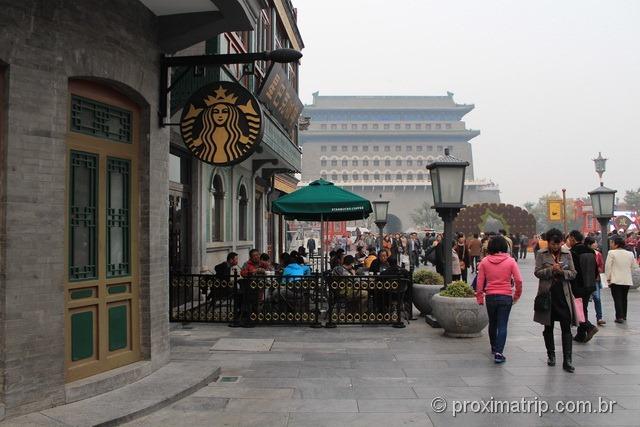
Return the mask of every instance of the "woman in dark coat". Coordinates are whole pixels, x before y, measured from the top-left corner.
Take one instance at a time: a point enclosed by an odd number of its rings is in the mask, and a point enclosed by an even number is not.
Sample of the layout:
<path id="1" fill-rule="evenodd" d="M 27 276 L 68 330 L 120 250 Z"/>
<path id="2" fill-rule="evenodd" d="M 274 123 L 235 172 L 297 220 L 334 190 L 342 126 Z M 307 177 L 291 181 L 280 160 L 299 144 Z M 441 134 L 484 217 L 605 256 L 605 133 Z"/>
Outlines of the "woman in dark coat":
<path id="1" fill-rule="evenodd" d="M 553 331 L 555 320 L 560 323 L 562 333 L 563 361 L 563 369 L 568 372 L 574 372 L 575 368 L 572 365 L 572 343 L 571 324 L 576 325 L 574 302 L 574 297 L 571 291 L 570 281 L 575 278 L 576 272 L 570 251 L 562 248 L 563 234 L 560 230 L 552 229 L 547 232 L 548 248 L 540 250 L 536 256 L 535 275 L 539 280 L 538 296 L 549 293 L 550 297 L 550 309 L 543 311 L 535 311 L 534 316 L 535 321 L 545 326 L 543 335 L 548 356 L 548 366 L 555 366 L 555 347 Z"/>

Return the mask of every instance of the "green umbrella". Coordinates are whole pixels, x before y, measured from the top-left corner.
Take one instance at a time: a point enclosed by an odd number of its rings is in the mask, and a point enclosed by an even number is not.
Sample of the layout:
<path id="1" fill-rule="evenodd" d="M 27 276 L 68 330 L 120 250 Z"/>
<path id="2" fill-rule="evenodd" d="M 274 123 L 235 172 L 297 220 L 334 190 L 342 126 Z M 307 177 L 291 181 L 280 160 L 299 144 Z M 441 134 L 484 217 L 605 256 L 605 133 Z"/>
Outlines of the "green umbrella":
<path id="1" fill-rule="evenodd" d="M 371 203 L 366 199 L 322 179 L 312 182 L 307 186 L 287 195 L 281 197 L 272 203 L 272 212 L 283 215 L 288 219 L 312 221 L 347 221 L 367 218 L 372 211 Z"/>

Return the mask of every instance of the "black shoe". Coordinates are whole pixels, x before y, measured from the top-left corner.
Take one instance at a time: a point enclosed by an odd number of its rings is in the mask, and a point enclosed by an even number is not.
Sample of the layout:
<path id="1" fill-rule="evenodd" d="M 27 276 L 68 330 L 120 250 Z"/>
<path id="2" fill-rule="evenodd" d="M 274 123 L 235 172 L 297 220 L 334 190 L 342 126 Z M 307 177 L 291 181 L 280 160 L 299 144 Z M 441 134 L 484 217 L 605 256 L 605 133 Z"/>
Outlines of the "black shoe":
<path id="1" fill-rule="evenodd" d="M 564 353 L 564 359 L 562 362 L 562 369 L 572 374 L 576 369 L 571 364 L 571 353 L 567 354 L 568 353 Z"/>
<path id="2" fill-rule="evenodd" d="M 588 332 L 587 330 L 586 336 L 583 342 L 585 342 L 585 343 L 591 340 L 593 337 L 599 330 L 597 327 L 593 326 Z"/>
<path id="3" fill-rule="evenodd" d="M 570 355 L 567 359 L 566 355 L 563 362 L 563 370 L 570 373 L 574 373 L 575 369 L 571 364 L 571 359 Z"/>
<path id="4" fill-rule="evenodd" d="M 621 324 L 625 322 L 624 321 L 623 319 L 617 319 L 613 322 Z"/>
<path id="5" fill-rule="evenodd" d="M 576 335 L 573 339 L 574 341 L 582 343 L 586 342 L 586 336 L 583 334 L 576 334 Z"/>
<path id="6" fill-rule="evenodd" d="M 555 366 L 556 364 L 555 352 L 548 352 L 548 356 L 547 365 L 550 366 Z"/>

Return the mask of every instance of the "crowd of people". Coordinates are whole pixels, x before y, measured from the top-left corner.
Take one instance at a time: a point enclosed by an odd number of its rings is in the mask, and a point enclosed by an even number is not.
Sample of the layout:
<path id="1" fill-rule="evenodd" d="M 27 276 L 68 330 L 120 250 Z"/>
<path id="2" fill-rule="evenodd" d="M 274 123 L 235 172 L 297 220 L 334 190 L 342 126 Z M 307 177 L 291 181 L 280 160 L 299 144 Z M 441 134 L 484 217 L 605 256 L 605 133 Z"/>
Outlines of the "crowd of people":
<path id="1" fill-rule="evenodd" d="M 537 238 L 534 251 L 536 261 L 534 274 L 539 281 L 537 294 L 534 303 L 534 321 L 544 326 L 543 334 L 548 366 L 556 366 L 555 346 L 553 330 L 555 322 L 560 324 L 563 356 L 563 369 L 572 374 L 575 370 L 572 361 L 572 342 L 587 343 L 599 331 L 598 327 L 606 324 L 602 314 L 601 291 L 605 285 L 610 288 L 615 310 L 615 323 L 625 323 L 627 318 L 627 299 L 629 288 L 633 284 L 632 273 L 637 267 L 637 242 L 624 234 L 612 233 L 606 236 L 611 246 L 605 262 L 600 251 L 601 238 L 593 233 L 585 237 L 579 230 L 574 230 L 565 236 L 559 229 L 551 229 Z M 477 303 L 486 305 L 489 321 L 489 337 L 492 353 L 496 363 L 503 363 L 507 360 L 503 353 L 506 341 L 508 320 L 512 305 L 518 302 L 522 292 L 522 278 L 514 256 L 515 251 L 505 235 L 501 234 L 488 236 L 487 253 L 477 267 L 476 288 Z M 597 326 L 589 321 L 588 304 L 594 302 Z M 571 326 L 577 326 L 576 335 L 572 335 Z"/>
<path id="2" fill-rule="evenodd" d="M 523 281 L 517 260 L 526 258 L 530 248 L 535 256 L 534 276 L 539 280 L 537 293 L 534 303 L 534 321 L 542 325 L 548 365 L 555 366 L 556 361 L 553 329 L 556 322 L 560 324 L 564 371 L 575 372 L 572 362 L 572 342 L 588 343 L 605 323 L 601 299 L 602 288 L 610 288 L 615 308 L 615 323 L 625 323 L 627 319 L 627 301 L 629 288 L 633 284 L 632 271 L 638 268 L 640 244 L 637 234 L 611 233 L 605 237 L 593 232 L 585 236 L 576 229 L 565 235 L 559 229 L 550 229 L 545 233 L 529 238 L 523 235 L 510 235 L 503 229 L 497 233 L 475 234 L 468 238 L 459 232 L 449 246 L 440 234 L 428 233 L 421 240 L 416 233 L 386 235 L 381 239 L 365 232 L 352 243 L 336 246 L 329 254 L 329 274 L 339 276 L 351 276 L 375 274 L 408 276 L 411 268 L 431 263 L 440 274 L 444 275 L 444 250 L 451 250 L 453 280 L 472 281 L 478 304 L 485 305 L 489 320 L 488 336 L 495 363 L 504 363 L 508 322 L 511 309 L 521 296 Z M 236 274 L 245 278 L 257 275 L 276 275 L 293 278 L 311 274 L 306 247 L 300 246 L 297 250 L 279 255 L 278 263 L 273 263 L 269 256 L 254 249 L 250 251 L 248 260 L 240 268 L 237 253 L 229 253 L 225 262 L 216 265 L 214 274 L 224 276 Z M 605 262 L 600 250 L 603 237 L 609 240 L 610 248 Z M 588 305 L 594 303 L 596 324 L 590 323 Z M 306 246 L 312 255 L 316 249 L 314 241 Z M 571 326 L 577 326 L 576 335 L 572 335 Z"/>

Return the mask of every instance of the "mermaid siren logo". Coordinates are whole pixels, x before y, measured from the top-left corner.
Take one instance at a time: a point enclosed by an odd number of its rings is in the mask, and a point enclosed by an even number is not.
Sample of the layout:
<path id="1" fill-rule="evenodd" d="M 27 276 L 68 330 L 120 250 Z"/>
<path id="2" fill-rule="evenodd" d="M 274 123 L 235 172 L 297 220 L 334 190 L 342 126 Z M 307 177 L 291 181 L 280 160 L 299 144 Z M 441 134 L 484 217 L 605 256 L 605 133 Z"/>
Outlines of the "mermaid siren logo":
<path id="1" fill-rule="evenodd" d="M 245 160 L 256 149 L 262 138 L 263 129 L 262 124 L 263 118 L 259 104 L 252 94 L 239 84 L 228 82 L 217 82 L 201 88 L 191 96 L 183 109 L 181 121 L 181 131 L 184 142 L 194 155 L 203 161 L 217 166 L 231 165 Z"/>

